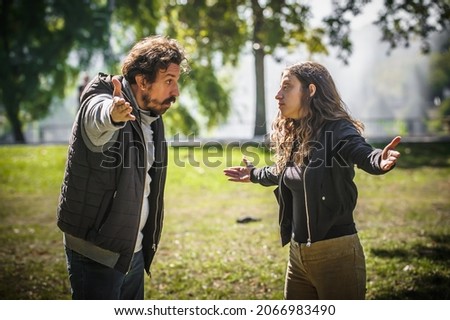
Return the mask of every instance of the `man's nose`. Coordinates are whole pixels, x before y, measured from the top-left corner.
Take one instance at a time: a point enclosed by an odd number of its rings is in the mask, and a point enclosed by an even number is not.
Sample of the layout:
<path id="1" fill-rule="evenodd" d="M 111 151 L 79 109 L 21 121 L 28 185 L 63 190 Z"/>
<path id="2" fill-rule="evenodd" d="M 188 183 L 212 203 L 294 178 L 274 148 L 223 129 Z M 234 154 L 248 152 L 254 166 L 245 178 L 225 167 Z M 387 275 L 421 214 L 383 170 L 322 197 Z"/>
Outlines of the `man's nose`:
<path id="1" fill-rule="evenodd" d="M 172 95 L 178 97 L 180 94 L 179 88 L 177 83 L 173 89 L 171 93 Z"/>

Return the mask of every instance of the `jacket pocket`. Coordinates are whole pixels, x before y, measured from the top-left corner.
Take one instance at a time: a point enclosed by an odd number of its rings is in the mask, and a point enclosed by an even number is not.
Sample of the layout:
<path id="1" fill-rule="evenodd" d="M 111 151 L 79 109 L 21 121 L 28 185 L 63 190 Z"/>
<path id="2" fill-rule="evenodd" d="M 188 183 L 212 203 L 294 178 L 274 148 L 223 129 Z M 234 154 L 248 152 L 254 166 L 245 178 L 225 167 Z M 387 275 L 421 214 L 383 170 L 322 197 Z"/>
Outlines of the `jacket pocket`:
<path id="1" fill-rule="evenodd" d="M 113 203 L 115 190 L 107 190 L 104 194 L 98 210 L 98 213 L 96 217 L 94 228 L 97 231 L 99 231 L 107 219 L 109 215 L 112 204 Z"/>
<path id="2" fill-rule="evenodd" d="M 321 207 L 323 207 L 328 211 L 334 212 L 339 211 L 341 203 L 336 195 L 334 190 L 331 187 L 324 184 L 321 184 L 320 192 L 318 202 L 319 200 L 320 206 Z"/>

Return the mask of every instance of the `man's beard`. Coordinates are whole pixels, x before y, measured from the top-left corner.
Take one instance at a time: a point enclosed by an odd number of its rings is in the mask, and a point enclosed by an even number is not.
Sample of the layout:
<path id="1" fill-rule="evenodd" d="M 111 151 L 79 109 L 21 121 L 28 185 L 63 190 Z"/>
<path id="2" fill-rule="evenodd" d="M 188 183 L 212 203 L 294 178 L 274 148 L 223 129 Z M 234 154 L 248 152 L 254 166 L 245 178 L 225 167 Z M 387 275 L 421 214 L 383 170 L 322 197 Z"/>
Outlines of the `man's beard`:
<path id="1" fill-rule="evenodd" d="M 144 110 L 148 110 L 157 115 L 161 115 L 165 113 L 176 100 L 176 96 L 172 96 L 162 101 L 162 102 L 156 99 L 151 99 L 150 95 L 146 94 L 142 97 L 144 104 Z"/>

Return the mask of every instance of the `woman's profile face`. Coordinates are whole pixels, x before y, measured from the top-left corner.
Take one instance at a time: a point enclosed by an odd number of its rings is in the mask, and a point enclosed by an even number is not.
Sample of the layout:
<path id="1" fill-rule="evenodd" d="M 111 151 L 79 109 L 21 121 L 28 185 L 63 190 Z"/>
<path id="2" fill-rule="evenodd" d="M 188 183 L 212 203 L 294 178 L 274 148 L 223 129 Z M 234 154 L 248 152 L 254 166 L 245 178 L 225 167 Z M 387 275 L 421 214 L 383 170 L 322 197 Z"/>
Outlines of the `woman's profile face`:
<path id="1" fill-rule="evenodd" d="M 303 91 L 301 83 L 298 78 L 291 74 L 287 71 L 285 71 L 282 76 L 279 90 L 275 97 L 278 102 L 278 107 L 282 115 L 287 118 L 295 119 L 299 119 L 306 115 L 306 111 L 301 104 Z"/>

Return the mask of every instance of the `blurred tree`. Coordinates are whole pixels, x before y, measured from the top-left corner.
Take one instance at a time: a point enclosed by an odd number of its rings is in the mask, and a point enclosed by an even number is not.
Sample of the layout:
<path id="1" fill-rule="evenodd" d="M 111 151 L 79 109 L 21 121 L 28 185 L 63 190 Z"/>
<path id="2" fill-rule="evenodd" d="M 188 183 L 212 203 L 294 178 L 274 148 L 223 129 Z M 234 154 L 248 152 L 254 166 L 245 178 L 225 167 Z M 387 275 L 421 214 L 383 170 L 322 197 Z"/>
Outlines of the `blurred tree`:
<path id="1" fill-rule="evenodd" d="M 156 28 L 161 21 L 161 0 L 109 0 L 112 11 L 110 24 L 111 30 L 111 37 L 110 39 L 112 48 L 108 56 L 104 56 L 107 67 L 109 67 L 113 73 L 123 54 L 134 45 L 136 41 L 155 33 Z"/>
<path id="2" fill-rule="evenodd" d="M 101 48 L 108 48 L 109 40 L 110 1 L 99 0 L 95 1 L 77 1 L 76 4 L 68 1 L 24 0 L 0 0 L 0 7 L 0 79 L 0 105 L 4 110 L 12 128 L 15 142 L 24 143 L 25 139 L 22 129 L 23 122 L 41 118 L 48 113 L 50 104 L 53 98 L 58 97 L 62 98 L 67 84 L 73 83 L 77 77 L 80 70 L 86 67 L 94 50 Z M 77 55 L 68 56 L 76 50 Z"/>
<path id="3" fill-rule="evenodd" d="M 442 37 L 437 41 L 439 41 L 437 50 L 431 54 L 431 71 L 430 75 L 431 87 L 431 94 L 433 98 L 437 97 L 441 99 L 445 99 L 446 97 L 445 91 L 449 92 L 447 95 L 450 94 L 450 37 Z"/>
<path id="4" fill-rule="evenodd" d="M 165 8 L 169 33 L 192 47 L 193 57 L 196 66 L 217 70 L 213 65 L 216 57 L 220 56 L 223 63 L 236 64 L 240 54 L 250 42 L 255 61 L 256 97 L 256 111 L 254 136 L 266 135 L 264 75 L 264 59 L 267 54 L 277 55 L 277 49 L 301 48 L 310 53 L 327 53 L 327 46 L 338 47 L 338 58 L 346 63 L 352 52 L 352 43 L 350 37 L 351 18 L 360 14 L 364 7 L 372 0 L 332 0 L 332 13 L 323 19 L 323 27 L 311 28 L 310 21 L 312 17 L 310 1 L 248 0 L 203 0 L 181 1 L 172 0 Z M 411 38 L 416 37 L 421 38 L 423 51 L 427 52 L 430 46 L 428 40 L 431 34 L 450 28 L 450 6 L 448 0 L 383 0 L 384 5 L 378 14 L 378 19 L 374 22 L 381 29 L 383 36 L 382 40 L 388 42 L 392 49 L 400 45 L 408 46 Z M 217 103 L 218 97 L 211 94 L 209 103 Z M 224 104 L 217 108 L 226 108 Z"/>
<path id="5" fill-rule="evenodd" d="M 125 48 L 129 48 L 138 40 L 155 33 L 157 25 L 164 30 L 172 22 L 162 16 L 163 10 L 162 1 L 136 0 L 117 0 L 114 4 L 114 9 L 111 22 L 112 34 L 111 40 L 118 54 L 112 54 L 106 59 L 107 65 L 111 67 L 118 63 Z M 224 89 L 219 83 L 215 74 L 211 69 L 199 69 L 192 65 L 191 59 L 189 59 L 190 68 L 194 68 L 197 72 L 182 75 L 181 84 L 181 90 L 186 91 L 190 91 L 192 99 L 199 109 L 209 120 L 208 125 L 211 126 L 218 123 L 216 122 L 227 117 L 229 107 L 220 103 L 211 103 L 205 98 L 211 93 L 216 93 L 215 97 L 227 96 Z M 171 134 L 181 133 L 186 135 L 198 133 L 199 129 L 199 125 L 192 109 L 184 103 L 179 100 L 176 105 L 172 106 L 171 111 L 164 115 L 165 126 Z M 201 72 L 202 78 L 197 82 L 195 77 Z M 206 92 L 206 87 L 211 90 Z M 188 55 L 191 50 L 187 50 Z M 181 39 L 181 43 L 185 44 Z M 216 107 L 220 104 L 220 108 Z"/>
<path id="6" fill-rule="evenodd" d="M 327 53 L 327 44 L 339 48 L 338 57 L 345 62 L 351 54 L 350 25 L 352 16 L 358 15 L 370 0 L 332 0 L 333 7 L 332 14 L 324 19 L 324 25 L 319 28 L 310 28 L 312 2 L 285 0 L 172 0 L 168 1 L 148 0 L 83 0 L 74 5 L 65 1 L 26 0 L 0 0 L 0 53 L 2 77 L 0 81 L 0 113 L 4 109 L 12 127 L 16 142 L 25 142 L 22 130 L 22 122 L 41 118 L 48 113 L 51 100 L 55 97 L 63 97 L 65 88 L 73 83 L 81 70 L 86 67 L 93 53 L 100 49 L 110 67 L 116 64 L 124 48 L 128 48 L 133 42 L 158 30 L 178 39 L 185 47 L 190 56 L 191 74 L 183 80 L 183 87 L 190 92 L 194 106 L 179 104 L 166 117 L 168 126 L 185 133 L 196 133 L 199 128 L 195 116 L 199 114 L 205 118 L 209 127 L 216 125 L 226 119 L 230 111 L 229 90 L 228 84 L 220 74 L 226 65 L 235 66 L 242 52 L 250 47 L 255 58 L 256 100 L 255 137 L 266 134 L 264 75 L 264 59 L 266 55 L 280 56 L 285 50 L 301 48 L 309 53 Z M 431 33 L 447 29 L 450 22 L 449 0 L 384 0 L 384 6 L 375 22 L 383 32 L 383 40 L 390 42 L 392 49 L 399 45 L 408 45 L 410 37 L 419 36 L 423 41 L 423 47 L 426 52 L 429 48 L 427 39 Z"/>
<path id="7" fill-rule="evenodd" d="M 447 35 L 438 39 L 438 49 L 431 54 L 430 72 L 429 77 L 431 98 L 439 108 L 439 114 L 446 130 L 450 130 L 450 39 Z"/>
<path id="8" fill-rule="evenodd" d="M 181 41 L 188 47 L 192 57 L 193 75 L 196 91 L 201 90 L 205 103 L 214 104 L 217 111 L 221 111 L 224 119 L 229 114 L 229 103 L 228 92 L 220 90 L 221 82 L 213 75 L 225 65 L 235 66 L 239 59 L 240 55 L 250 44 L 255 60 L 256 102 L 256 114 L 254 136 L 266 135 L 264 57 L 268 54 L 274 54 L 277 48 L 292 49 L 303 43 L 309 52 L 327 52 L 321 40 L 324 33 L 323 29 L 316 29 L 308 28 L 308 21 L 310 17 L 310 5 L 305 5 L 292 1 L 225 0 L 221 1 L 207 0 L 195 0 L 191 1 L 173 1 L 165 7 L 167 20 L 168 33 Z M 209 79 L 206 84 L 202 73 L 207 73 Z M 210 119 L 210 121 L 217 121 L 221 119 Z M 214 89 L 211 91 L 211 83 Z"/>
<path id="9" fill-rule="evenodd" d="M 390 46 L 390 50 L 394 49 L 400 46 L 409 47 L 410 43 L 412 39 L 421 41 L 422 52 L 427 53 L 430 51 L 430 40 L 432 35 L 449 29 L 450 25 L 450 0 L 378 0 L 384 4 L 378 13 L 378 18 L 372 22 L 380 28 L 382 35 L 381 40 L 387 42 Z M 356 16 L 362 13 L 364 7 L 369 3 L 374 2 L 371 0 L 332 0 L 332 13 L 323 19 L 330 39 L 330 45 L 334 46 L 340 49 L 338 56 L 346 63 L 352 52 L 352 44 L 350 38 L 350 27 L 352 17 Z"/>

